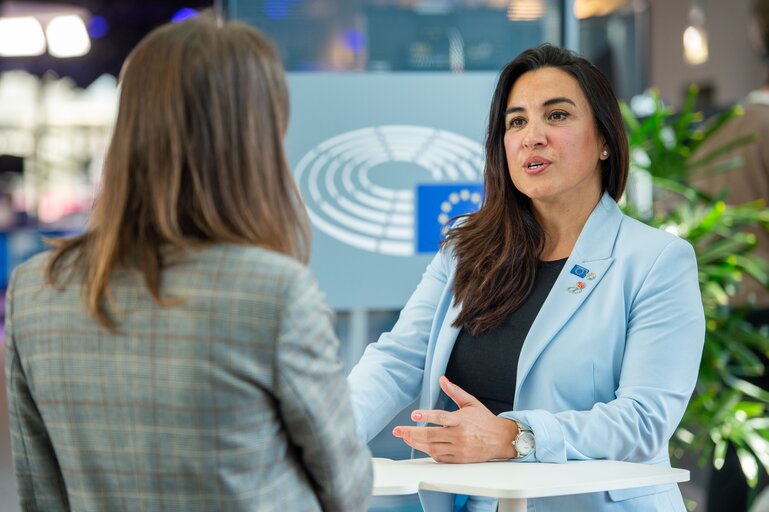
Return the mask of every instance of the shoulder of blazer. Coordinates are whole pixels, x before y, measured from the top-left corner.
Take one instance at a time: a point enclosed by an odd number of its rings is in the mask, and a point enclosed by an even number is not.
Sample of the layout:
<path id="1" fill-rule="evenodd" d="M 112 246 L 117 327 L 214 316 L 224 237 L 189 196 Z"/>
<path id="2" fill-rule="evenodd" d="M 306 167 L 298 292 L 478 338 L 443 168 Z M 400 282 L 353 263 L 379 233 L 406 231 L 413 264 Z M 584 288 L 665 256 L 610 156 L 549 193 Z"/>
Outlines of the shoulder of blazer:
<path id="1" fill-rule="evenodd" d="M 184 263 L 206 267 L 210 269 L 217 268 L 225 271 L 230 274 L 240 274 L 245 279 L 268 275 L 274 277 L 287 277 L 299 275 L 309 272 L 308 268 L 300 262 L 287 255 L 263 248 L 254 246 L 245 246 L 230 244 L 217 244 L 208 247 L 183 254 L 182 258 Z"/>
<path id="2" fill-rule="evenodd" d="M 657 255 L 666 247 L 671 243 L 677 242 L 689 245 L 689 242 L 675 235 L 664 230 L 650 226 L 636 219 L 623 215 L 616 246 L 616 256 L 621 257 L 623 253 L 628 254 L 635 254 L 639 253 Z"/>
<path id="3" fill-rule="evenodd" d="M 44 274 L 49 262 L 50 257 L 52 252 L 49 250 L 44 252 L 36 254 L 16 267 L 13 271 L 13 275 L 17 283 L 18 282 L 27 281 L 31 280 L 37 282 L 42 282 Z"/>
<path id="4" fill-rule="evenodd" d="M 441 269 L 444 271 L 448 282 L 452 282 L 456 271 L 457 259 L 452 246 L 442 246 L 436 255 L 434 261 L 440 264 Z"/>
<path id="5" fill-rule="evenodd" d="M 652 227 L 623 214 L 618 206 L 609 195 L 605 194 L 588 220 L 570 258 L 576 263 L 590 268 L 598 261 L 615 261 L 611 266 L 624 274 L 639 275 L 650 269 L 666 248 L 672 244 L 688 247 L 689 252 L 693 254 L 693 250 L 688 242 L 666 231 Z"/>

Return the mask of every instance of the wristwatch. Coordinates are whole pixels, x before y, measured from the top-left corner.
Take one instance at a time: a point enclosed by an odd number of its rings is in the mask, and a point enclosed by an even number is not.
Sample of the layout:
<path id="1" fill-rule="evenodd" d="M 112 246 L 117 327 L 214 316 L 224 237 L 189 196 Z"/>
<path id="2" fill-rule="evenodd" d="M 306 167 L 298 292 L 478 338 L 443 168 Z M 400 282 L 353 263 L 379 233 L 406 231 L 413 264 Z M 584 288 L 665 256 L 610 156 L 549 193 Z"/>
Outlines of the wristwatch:
<path id="1" fill-rule="evenodd" d="M 535 450 L 535 437 L 533 432 L 530 427 L 518 421 L 514 420 L 519 430 L 518 434 L 512 443 L 517 452 L 516 459 L 525 457 Z"/>

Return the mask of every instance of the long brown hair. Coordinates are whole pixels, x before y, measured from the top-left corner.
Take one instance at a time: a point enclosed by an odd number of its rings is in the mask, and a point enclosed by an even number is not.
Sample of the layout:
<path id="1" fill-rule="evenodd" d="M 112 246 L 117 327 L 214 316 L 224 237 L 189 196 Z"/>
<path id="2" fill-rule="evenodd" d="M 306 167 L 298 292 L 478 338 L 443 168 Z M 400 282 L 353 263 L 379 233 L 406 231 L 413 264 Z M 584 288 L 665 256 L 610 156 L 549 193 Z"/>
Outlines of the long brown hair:
<path id="1" fill-rule="evenodd" d="M 76 267 L 82 270 L 83 298 L 88 311 L 103 326 L 114 330 L 117 324 L 107 308 L 112 273 L 119 267 L 139 270 L 153 298 L 161 304 L 160 281 L 166 249 L 187 250 L 213 243 L 229 243 L 264 247 L 306 262 L 309 250 L 309 222 L 284 154 L 283 141 L 288 122 L 289 98 L 281 61 L 266 38 L 254 29 L 242 23 L 223 23 L 209 16 L 201 16 L 178 23 L 165 25 L 148 34 L 130 54 L 122 70 L 118 116 L 104 164 L 103 183 L 86 232 L 75 238 L 56 241 L 46 272 L 46 281 L 53 286 L 61 286 L 64 271 Z"/>
<path id="2" fill-rule="evenodd" d="M 629 156 L 627 139 L 617 99 L 606 77 L 590 62 L 567 50 L 545 44 L 525 51 L 507 65 L 500 74 L 492 100 L 485 146 L 486 158 L 484 175 L 485 199 L 479 211 L 465 216 L 465 220 L 449 232 L 444 244 L 451 247 L 458 262 L 454 284 L 455 303 L 461 306 L 461 311 L 454 323 L 454 327 L 465 327 L 475 336 L 499 325 L 527 299 L 533 287 L 540 255 L 544 247 L 545 234 L 532 212 L 529 198 L 515 188 L 509 174 L 504 146 L 504 120 L 507 98 L 514 84 L 524 73 L 545 67 L 556 68 L 572 75 L 578 82 L 592 109 L 598 133 L 605 141 L 609 149 L 609 157 L 601 163 L 602 189 L 618 201 L 624 190 L 628 174 Z"/>

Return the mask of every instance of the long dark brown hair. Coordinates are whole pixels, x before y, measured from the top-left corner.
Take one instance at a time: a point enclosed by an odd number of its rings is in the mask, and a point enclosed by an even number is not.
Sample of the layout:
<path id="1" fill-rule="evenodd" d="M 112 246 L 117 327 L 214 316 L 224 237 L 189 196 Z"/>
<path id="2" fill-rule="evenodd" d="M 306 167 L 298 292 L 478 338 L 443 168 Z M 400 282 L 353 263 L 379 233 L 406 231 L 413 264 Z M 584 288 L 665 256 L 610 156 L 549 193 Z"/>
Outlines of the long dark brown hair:
<path id="1" fill-rule="evenodd" d="M 461 311 L 454 323 L 454 327 L 462 327 L 477 335 L 499 325 L 514 311 L 518 309 L 530 294 L 535 280 L 540 255 L 544 247 L 545 233 L 532 212 L 530 199 L 515 187 L 510 177 L 503 141 L 505 130 L 504 122 L 507 99 L 514 84 L 524 73 L 546 67 L 556 68 L 569 74 L 577 80 L 592 110 L 598 133 L 609 147 L 609 157 L 601 162 L 601 188 L 618 201 L 624 190 L 628 174 L 629 156 L 627 139 L 617 99 L 606 77 L 587 60 L 567 50 L 546 44 L 525 51 L 504 67 L 499 77 L 491 104 L 485 147 L 486 157 L 484 176 L 486 197 L 479 211 L 466 216 L 463 222 L 449 232 L 444 244 L 452 249 L 457 260 L 454 288 L 455 303 L 461 306 Z"/>
<path id="2" fill-rule="evenodd" d="M 108 307 L 110 279 L 117 267 L 139 270 L 153 298 L 161 304 L 160 281 L 167 249 L 184 251 L 217 242 L 265 247 L 306 262 L 309 250 L 309 226 L 307 215 L 286 160 L 283 145 L 288 120 L 289 100 L 282 64 L 267 39 L 256 30 L 242 23 L 224 23 L 211 16 L 201 16 L 189 20 L 159 27 L 144 38 L 130 54 L 122 70 L 118 116 L 104 164 L 103 183 L 86 232 L 75 238 L 56 241 L 46 272 L 46 281 L 53 286 L 63 286 L 65 270 L 82 269 L 83 298 L 88 312 L 103 325 L 113 331 L 117 324 Z"/>

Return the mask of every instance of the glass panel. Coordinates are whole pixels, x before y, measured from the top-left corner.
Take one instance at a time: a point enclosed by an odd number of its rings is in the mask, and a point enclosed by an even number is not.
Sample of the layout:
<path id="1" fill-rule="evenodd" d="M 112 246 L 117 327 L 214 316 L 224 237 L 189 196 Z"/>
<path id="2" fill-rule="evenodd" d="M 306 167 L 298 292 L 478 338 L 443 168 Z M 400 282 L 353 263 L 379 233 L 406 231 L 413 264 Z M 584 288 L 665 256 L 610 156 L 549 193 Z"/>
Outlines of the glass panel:
<path id="1" fill-rule="evenodd" d="M 627 100 L 649 88 L 649 31 L 650 15 L 648 1 L 640 0 L 619 7 L 610 12 L 581 19 L 579 25 L 579 52 L 593 62 L 610 80 L 618 97 Z"/>
<path id="2" fill-rule="evenodd" d="M 276 41 L 288 71 L 456 71 L 497 70 L 523 50 L 546 41 L 557 45 L 561 42 L 560 0 L 463 0 L 459 1 L 353 0 L 272 0 L 252 1 L 222 0 L 221 7 L 229 18 L 241 20 L 256 26 Z"/>

